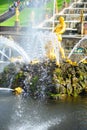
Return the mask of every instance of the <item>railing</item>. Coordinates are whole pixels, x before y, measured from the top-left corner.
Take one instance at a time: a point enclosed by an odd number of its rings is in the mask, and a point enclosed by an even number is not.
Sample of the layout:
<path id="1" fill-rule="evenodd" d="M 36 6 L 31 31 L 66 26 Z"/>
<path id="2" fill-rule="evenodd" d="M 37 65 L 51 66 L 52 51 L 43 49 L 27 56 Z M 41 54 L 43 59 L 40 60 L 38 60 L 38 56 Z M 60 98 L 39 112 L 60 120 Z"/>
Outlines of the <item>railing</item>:
<path id="1" fill-rule="evenodd" d="M 86 19 L 87 21 L 87 10 L 86 5 L 87 7 L 87 2 L 83 3 L 81 1 L 81 0 L 76 1 L 74 0 L 73 0 L 73 4 L 72 2 L 71 5 L 67 8 L 63 9 L 63 11 L 55 14 L 54 16 L 49 19 L 46 20 L 37 27 L 35 28 L 40 28 L 44 30 L 45 29 L 50 30 L 50 32 L 53 28 L 53 20 L 54 22 L 55 27 L 57 25 L 59 21 L 58 20 L 61 15 L 65 18 L 66 28 L 66 30 L 77 31 L 76 24 L 81 22 L 81 12 L 83 9 L 83 26 L 86 22 L 87 24 Z M 82 3 L 84 6 L 81 5 Z M 78 5 L 78 9 L 77 7 Z M 79 6 L 80 4 L 80 7 Z"/>

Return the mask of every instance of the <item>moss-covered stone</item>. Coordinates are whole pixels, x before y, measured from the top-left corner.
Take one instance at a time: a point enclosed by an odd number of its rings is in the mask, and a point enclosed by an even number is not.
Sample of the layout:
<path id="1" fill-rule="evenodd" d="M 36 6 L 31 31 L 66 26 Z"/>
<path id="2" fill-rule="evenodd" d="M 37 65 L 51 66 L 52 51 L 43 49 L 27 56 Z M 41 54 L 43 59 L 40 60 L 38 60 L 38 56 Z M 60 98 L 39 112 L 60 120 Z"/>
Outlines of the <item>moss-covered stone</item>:
<path id="1" fill-rule="evenodd" d="M 10 87 L 14 89 L 19 86 L 24 89 L 25 93 L 28 93 L 31 97 L 38 98 L 56 98 L 54 99 L 65 97 L 64 95 L 73 96 L 77 96 L 81 94 L 82 94 L 83 90 L 86 94 L 87 92 L 87 64 L 81 63 L 77 66 L 74 66 L 68 63 L 64 62 L 62 63 L 60 67 L 57 66 L 55 60 L 51 61 L 50 60 L 46 60 L 44 61 L 39 63 L 33 64 L 29 63 L 31 64 L 12 64 L 8 65 L 0 75 L 0 87 Z"/>

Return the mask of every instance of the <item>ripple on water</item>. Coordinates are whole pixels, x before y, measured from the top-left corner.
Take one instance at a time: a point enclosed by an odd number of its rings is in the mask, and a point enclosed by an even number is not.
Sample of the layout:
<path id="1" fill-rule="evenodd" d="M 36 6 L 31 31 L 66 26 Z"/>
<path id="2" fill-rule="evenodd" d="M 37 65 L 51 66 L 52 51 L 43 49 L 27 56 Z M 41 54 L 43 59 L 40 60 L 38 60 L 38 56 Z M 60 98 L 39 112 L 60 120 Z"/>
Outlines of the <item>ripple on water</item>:
<path id="1" fill-rule="evenodd" d="M 52 103 L 54 102 L 48 103 L 46 104 L 42 102 L 38 103 L 38 101 L 34 100 L 29 100 L 25 102 L 21 102 L 23 101 L 19 98 L 18 102 L 16 102 L 15 113 L 12 115 L 13 119 L 9 126 L 9 130 L 16 130 L 14 129 L 21 130 L 87 130 L 87 98 L 79 98 L 69 102 L 70 101 L 64 102 L 59 101 L 61 102 Z M 21 116 L 18 116 L 20 115 L 21 113 Z M 18 114 L 19 112 L 19 115 Z"/>

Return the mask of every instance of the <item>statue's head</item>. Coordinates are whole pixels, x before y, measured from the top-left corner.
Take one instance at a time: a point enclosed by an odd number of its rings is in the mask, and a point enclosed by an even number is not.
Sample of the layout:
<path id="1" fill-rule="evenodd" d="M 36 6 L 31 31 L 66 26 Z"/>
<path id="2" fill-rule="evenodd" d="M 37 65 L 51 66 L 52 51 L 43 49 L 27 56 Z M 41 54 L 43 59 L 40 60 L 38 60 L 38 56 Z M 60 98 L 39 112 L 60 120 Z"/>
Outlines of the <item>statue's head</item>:
<path id="1" fill-rule="evenodd" d="M 60 16 L 62 17 L 59 17 L 59 21 L 62 22 L 64 21 L 64 17 Z"/>

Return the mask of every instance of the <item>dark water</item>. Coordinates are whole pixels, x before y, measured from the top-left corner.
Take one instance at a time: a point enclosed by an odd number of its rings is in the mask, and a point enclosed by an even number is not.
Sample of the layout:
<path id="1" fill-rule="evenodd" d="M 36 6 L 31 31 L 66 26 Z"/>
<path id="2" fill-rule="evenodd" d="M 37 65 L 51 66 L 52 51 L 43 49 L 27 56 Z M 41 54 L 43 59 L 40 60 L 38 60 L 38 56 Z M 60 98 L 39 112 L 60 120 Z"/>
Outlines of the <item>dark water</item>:
<path id="1" fill-rule="evenodd" d="M 24 98 L 20 96 L 16 97 L 12 95 L 9 93 L 0 93 L 0 130 L 87 130 L 87 97 L 83 97 L 73 98 L 71 99 L 69 98 L 65 100 L 53 101 L 42 101 L 30 99 L 28 96 L 28 98 Z"/>

